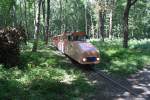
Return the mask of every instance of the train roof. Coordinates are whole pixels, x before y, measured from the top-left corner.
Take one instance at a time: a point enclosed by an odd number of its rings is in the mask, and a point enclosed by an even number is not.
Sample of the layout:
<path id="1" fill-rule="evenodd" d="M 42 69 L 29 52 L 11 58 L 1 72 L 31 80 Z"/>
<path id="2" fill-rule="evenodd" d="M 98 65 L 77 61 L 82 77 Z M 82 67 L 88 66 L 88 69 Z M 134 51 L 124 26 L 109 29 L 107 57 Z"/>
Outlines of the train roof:
<path id="1" fill-rule="evenodd" d="M 86 33 L 84 32 L 74 32 L 71 34 L 75 36 L 82 35 L 86 35 Z"/>
<path id="2" fill-rule="evenodd" d="M 86 33 L 84 32 L 65 32 L 59 35 L 53 36 L 53 38 L 61 37 L 66 36 L 72 35 L 75 36 L 79 36 L 86 35 Z"/>
<path id="3" fill-rule="evenodd" d="M 84 32 L 72 32 L 68 33 L 70 32 L 66 33 L 66 32 L 61 34 L 66 35 L 72 35 L 77 36 L 86 35 L 86 33 Z"/>

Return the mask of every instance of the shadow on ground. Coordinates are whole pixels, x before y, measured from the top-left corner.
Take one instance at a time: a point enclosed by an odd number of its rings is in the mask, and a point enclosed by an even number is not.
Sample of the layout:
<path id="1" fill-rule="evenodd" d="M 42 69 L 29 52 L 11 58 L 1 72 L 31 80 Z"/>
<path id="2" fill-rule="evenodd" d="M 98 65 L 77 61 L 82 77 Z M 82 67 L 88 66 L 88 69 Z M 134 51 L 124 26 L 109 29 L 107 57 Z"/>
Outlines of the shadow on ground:
<path id="1" fill-rule="evenodd" d="M 1 66 L 0 69 L 0 99 L 3 100 L 32 100 L 75 100 L 84 99 L 89 100 L 88 97 L 93 94 L 92 91 L 94 91 L 94 86 L 89 83 L 88 82 L 82 74 L 81 71 L 76 68 L 72 67 L 72 65 L 69 61 L 65 56 L 56 51 L 52 51 L 48 50 L 46 51 L 40 51 L 36 53 L 30 52 L 31 51 L 26 51 L 22 53 L 21 58 L 22 63 L 17 67 L 7 69 Z M 69 75 L 72 79 L 72 77 L 76 77 L 74 78 L 68 82 L 63 82 Z"/>
<path id="2" fill-rule="evenodd" d="M 20 100 L 20 99 L 24 100 L 28 99 L 33 100 L 46 100 L 50 99 L 55 100 L 81 100 L 79 99 L 88 100 L 110 100 L 122 98 L 122 99 L 127 100 L 130 98 L 131 100 L 135 98 L 139 98 L 143 100 L 148 100 L 149 98 L 149 87 L 150 77 L 149 69 L 146 70 L 146 74 L 144 71 L 140 73 L 140 72 L 127 79 L 125 78 L 115 79 L 125 86 L 134 91 L 141 97 L 134 97 L 129 94 L 124 90 L 116 88 L 116 87 L 94 73 L 91 73 L 87 71 L 84 71 L 86 77 L 82 77 L 84 76 L 79 74 L 83 72 L 83 67 L 79 67 L 75 65 L 73 65 L 71 61 L 59 52 L 55 50 L 46 50 L 42 51 L 42 50 L 36 53 L 35 53 L 28 51 L 22 53 L 21 58 L 22 63 L 21 63 L 19 67 L 22 71 L 19 77 L 19 74 L 14 74 L 17 76 L 13 76 L 13 74 L 7 74 L 11 73 L 11 69 L 6 69 L 4 73 L 8 73 L 6 74 L 7 75 L 0 78 L 0 99 L 5 100 L 13 99 Z M 102 62 L 100 65 L 104 67 L 105 66 L 109 67 L 110 66 L 112 62 L 112 58 L 115 59 L 121 59 L 127 56 L 129 56 L 128 55 L 121 52 L 117 52 L 113 55 L 111 57 L 104 52 L 101 52 L 101 56 L 103 57 Z M 77 78 L 71 81 L 71 83 L 60 82 L 60 80 L 58 79 L 53 78 L 52 76 L 57 76 L 57 78 L 61 76 L 64 71 L 68 74 L 73 73 L 78 76 Z M 27 78 L 29 82 L 25 83 L 21 81 L 23 76 L 23 78 Z M 52 74 L 50 75 L 45 75 L 47 71 Z M 117 56 L 119 55 L 123 55 L 121 56 Z M 59 72 L 56 71 L 59 70 Z M 104 69 L 106 68 L 101 68 Z M 35 69 L 36 71 L 33 70 Z"/>
<path id="3" fill-rule="evenodd" d="M 17 81 L 13 80 L 9 80 L 1 79 L 0 82 L 0 99 L 3 100 L 38 100 L 73 100 L 77 100 L 88 97 L 89 89 L 90 88 L 92 87 L 83 80 L 81 79 L 74 80 L 71 84 L 62 83 L 56 80 L 51 80 L 39 79 L 33 80 L 30 84 L 26 85 L 23 84 Z M 83 88 L 77 87 L 81 85 L 83 86 L 87 86 L 85 87 L 81 87 Z"/>

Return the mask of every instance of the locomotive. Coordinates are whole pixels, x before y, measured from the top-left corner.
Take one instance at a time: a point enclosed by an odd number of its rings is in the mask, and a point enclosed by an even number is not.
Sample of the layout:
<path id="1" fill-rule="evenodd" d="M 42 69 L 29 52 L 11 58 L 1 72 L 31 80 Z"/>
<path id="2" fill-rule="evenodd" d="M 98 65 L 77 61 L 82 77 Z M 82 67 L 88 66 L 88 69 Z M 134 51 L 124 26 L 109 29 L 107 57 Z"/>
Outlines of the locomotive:
<path id="1" fill-rule="evenodd" d="M 74 60 L 80 64 L 90 64 L 88 65 L 98 64 L 100 61 L 99 51 L 90 43 L 89 43 L 85 40 L 87 40 L 87 34 L 86 36 L 85 32 L 73 32 L 71 33 L 63 33 L 60 35 L 54 36 L 52 39 L 52 44 L 60 51 L 71 58 L 72 59 Z"/>

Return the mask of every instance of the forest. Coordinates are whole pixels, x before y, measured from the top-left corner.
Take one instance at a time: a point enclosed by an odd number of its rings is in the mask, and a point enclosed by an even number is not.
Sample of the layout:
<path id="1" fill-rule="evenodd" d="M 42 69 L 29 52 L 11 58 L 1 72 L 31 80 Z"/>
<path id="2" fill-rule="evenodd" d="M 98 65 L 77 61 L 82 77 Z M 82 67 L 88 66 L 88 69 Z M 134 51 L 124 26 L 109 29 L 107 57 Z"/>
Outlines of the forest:
<path id="1" fill-rule="evenodd" d="M 150 99 L 149 86 L 150 78 L 148 77 L 150 74 L 150 6 L 150 0 L 1 0 L 0 3 L 0 99 L 3 100 L 76 100 L 119 100 L 126 91 L 120 92 L 120 90 L 116 90 L 109 84 L 104 82 L 99 78 L 93 79 L 90 72 L 84 70 L 77 65 L 74 65 L 70 59 L 52 47 L 52 37 L 59 35 L 65 32 L 85 32 L 88 37 L 88 41 L 96 47 L 100 54 L 100 63 L 95 65 L 94 67 L 98 68 L 119 81 L 125 83 L 130 83 L 130 87 L 126 84 L 125 86 L 133 90 L 138 88 L 133 85 L 139 86 L 142 92 L 136 93 L 141 96 L 132 98 L 131 100 L 135 100 L 135 98 L 143 98 L 140 100 L 146 100 Z M 123 96 L 125 100 L 129 100 L 127 96 Z M 134 81 L 129 81 L 132 77 Z M 139 78 L 135 76 L 139 74 Z"/>

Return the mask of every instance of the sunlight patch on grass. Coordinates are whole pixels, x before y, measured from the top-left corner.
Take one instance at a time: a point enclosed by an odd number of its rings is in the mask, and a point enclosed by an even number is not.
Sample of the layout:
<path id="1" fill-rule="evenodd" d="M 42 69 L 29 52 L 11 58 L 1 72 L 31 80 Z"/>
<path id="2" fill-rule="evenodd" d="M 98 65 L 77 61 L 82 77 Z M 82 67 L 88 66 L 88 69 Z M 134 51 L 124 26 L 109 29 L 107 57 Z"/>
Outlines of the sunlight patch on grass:
<path id="1" fill-rule="evenodd" d="M 26 84 L 26 85 L 31 83 L 31 81 L 28 75 L 26 74 L 24 74 L 21 78 L 17 79 L 14 79 L 17 81 L 23 83 L 21 84 Z"/>
<path id="2" fill-rule="evenodd" d="M 142 49 L 149 51 L 150 51 L 150 39 L 143 39 L 139 40 L 133 39 L 129 41 L 130 48 L 133 49 L 144 50 Z"/>
<path id="3" fill-rule="evenodd" d="M 109 49 L 106 51 L 109 56 L 111 56 L 111 55 L 116 53 L 118 51 L 114 49 L 109 48 L 111 49 Z"/>
<path id="4" fill-rule="evenodd" d="M 68 84 L 72 84 L 72 83 L 77 77 L 74 75 L 70 75 L 66 74 L 62 77 L 64 78 L 59 82 L 67 83 Z"/>
<path id="5" fill-rule="evenodd" d="M 85 76 L 81 71 L 80 69 L 76 68 L 70 63 L 68 63 L 66 58 L 67 57 L 58 55 L 52 52 L 53 51 L 52 49 L 40 46 L 40 50 L 37 51 L 39 52 L 32 52 L 30 51 L 32 46 L 27 46 L 29 47 L 24 47 L 24 48 L 21 52 L 21 57 L 20 55 L 21 61 L 22 63 L 17 67 L 7 69 L 2 66 L 0 66 L 0 91 L 4 91 L 0 93 L 0 99 L 9 99 L 20 100 L 25 98 L 28 100 L 44 99 L 47 100 L 50 98 L 53 100 L 70 100 L 73 98 L 87 98 L 87 96 L 93 92 L 93 86 L 87 81 L 89 80 L 85 80 Z"/>
<path id="6" fill-rule="evenodd" d="M 105 42 L 101 41 L 92 41 L 93 44 L 98 48 L 99 48 L 101 60 L 101 63 L 97 65 L 100 68 L 104 70 L 106 70 L 106 72 L 110 72 L 114 74 L 121 74 L 126 76 L 136 72 L 137 71 L 141 69 L 145 66 L 149 64 L 150 60 L 149 45 L 150 44 L 149 39 L 139 40 L 130 40 L 129 43 L 129 49 L 126 49 L 122 47 L 122 41 L 120 38 L 119 40 L 115 39 L 111 40 L 107 39 L 106 40 Z"/>

